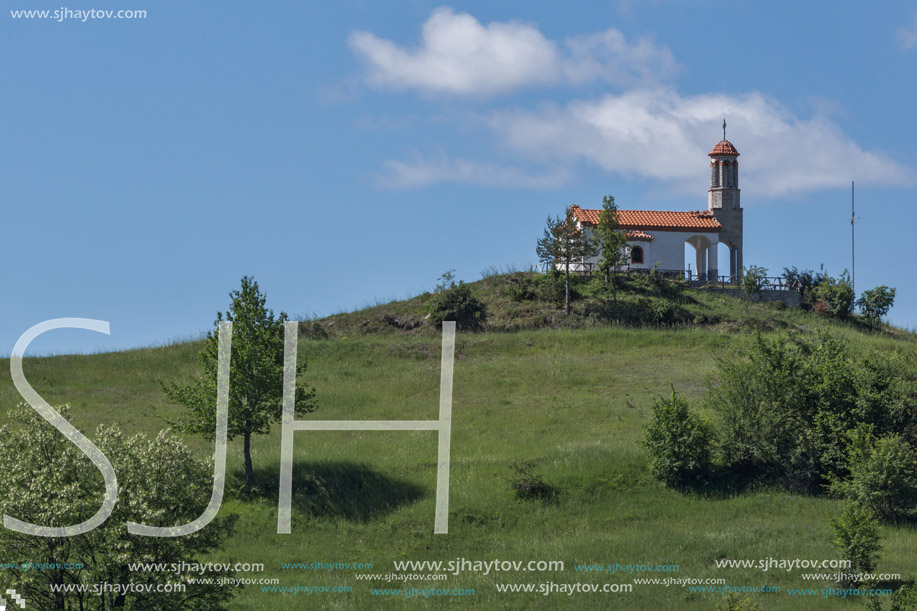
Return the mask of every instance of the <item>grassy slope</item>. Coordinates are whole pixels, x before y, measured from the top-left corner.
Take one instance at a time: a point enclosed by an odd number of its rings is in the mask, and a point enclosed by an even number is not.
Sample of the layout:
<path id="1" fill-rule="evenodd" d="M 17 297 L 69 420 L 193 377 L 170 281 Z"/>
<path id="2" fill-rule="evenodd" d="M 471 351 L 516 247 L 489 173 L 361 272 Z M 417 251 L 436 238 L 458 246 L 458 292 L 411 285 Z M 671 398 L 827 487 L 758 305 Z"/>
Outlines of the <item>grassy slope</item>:
<path id="1" fill-rule="evenodd" d="M 831 558 L 829 517 L 838 512 L 839 502 L 766 490 L 718 500 L 686 496 L 662 488 L 647 478 L 646 455 L 639 442 L 652 399 L 672 387 L 694 399 L 700 397 L 716 356 L 747 339 L 750 328 L 830 328 L 862 348 L 915 350 L 914 336 L 902 333 L 869 334 L 813 315 L 740 302 L 728 297 L 694 293 L 688 308 L 720 322 L 668 329 L 614 326 L 459 334 L 456 359 L 451 489 L 450 535 L 433 537 L 436 441 L 432 432 L 343 432 L 297 433 L 293 535 L 276 535 L 276 482 L 279 460 L 279 430 L 255 440 L 254 459 L 266 488 L 263 500 L 238 500 L 233 493 L 222 509 L 243 515 L 235 537 L 214 559 L 266 563 L 266 576 L 279 576 L 282 585 L 351 585 L 353 594 L 264 594 L 251 585 L 235 599 L 235 609 L 398 608 L 417 603 L 369 596 L 367 582 L 357 581 L 351 572 L 280 571 L 280 562 L 374 562 L 374 572 L 390 573 L 393 559 L 564 560 L 568 568 L 564 573 L 466 573 L 435 585 L 476 589 L 477 595 L 460 602 L 481 608 L 712 609 L 719 595 L 690 593 L 681 587 L 637 586 L 631 594 L 528 595 L 495 593 L 494 583 L 630 583 L 630 577 L 573 572 L 573 563 L 677 563 L 682 569 L 675 577 L 724 577 L 730 585 L 778 585 L 782 587 L 826 587 L 827 583 L 804 582 L 794 573 L 715 569 L 713 558 Z M 422 318 L 423 297 L 335 317 L 329 339 L 300 341 L 300 355 L 309 361 L 308 379 L 318 389 L 319 419 L 435 419 L 438 405 L 439 339 L 423 325 L 405 333 L 386 319 Z M 108 354 L 28 359 L 24 369 L 31 383 L 51 404 L 72 403 L 77 426 L 90 431 L 100 422 L 117 422 L 130 431 L 157 431 L 174 412 L 163 400 L 157 379 L 175 380 L 196 373 L 198 344 Z M 906 528 L 886 527 L 880 572 L 896 572 L 912 580 L 917 562 L 917 534 Z M 555 504 L 517 501 L 509 490 L 513 462 L 534 461 L 536 471 L 562 491 Z M 791 598 L 784 593 L 754 596 L 767 609 L 846 609 L 860 606 L 849 601 Z M 490 278 L 477 287 L 500 316 L 515 306 L 499 294 L 500 278 Z M 8 377 L 0 383 L 0 405 L 10 406 L 18 398 Z M 230 444 L 230 471 L 238 478 L 241 465 L 240 442 Z M 196 438 L 187 439 L 203 458 L 212 449 Z M 455 600 L 431 598 L 425 602 L 435 606 L 455 605 Z M 522 304 L 518 306 L 545 310 L 562 320 L 554 308 Z M 529 317 L 543 325 L 544 314 L 539 310 Z"/>

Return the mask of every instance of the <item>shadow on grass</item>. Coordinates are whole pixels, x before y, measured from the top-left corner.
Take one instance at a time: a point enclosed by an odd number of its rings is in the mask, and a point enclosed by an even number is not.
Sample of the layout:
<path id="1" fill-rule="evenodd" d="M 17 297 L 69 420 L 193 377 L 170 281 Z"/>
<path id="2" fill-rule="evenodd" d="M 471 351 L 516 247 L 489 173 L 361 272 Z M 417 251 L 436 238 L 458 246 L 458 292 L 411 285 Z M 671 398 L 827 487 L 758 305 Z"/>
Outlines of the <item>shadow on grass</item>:
<path id="1" fill-rule="evenodd" d="M 364 465 L 348 462 L 308 462 L 294 461 L 292 483 L 292 510 L 316 517 L 342 518 L 350 521 L 364 523 L 385 515 L 403 506 L 417 501 L 426 495 L 426 490 L 422 487 L 409 482 L 393 479 Z M 244 487 L 244 472 L 238 469 L 230 474 L 231 488 L 237 490 L 240 499 L 264 499 L 276 505 L 279 498 L 279 473 L 276 465 L 271 468 L 255 469 L 255 489 L 249 489 Z"/>
<path id="2" fill-rule="evenodd" d="M 713 465 L 689 481 L 685 481 L 672 488 L 684 494 L 700 496 L 713 499 L 726 499 L 741 494 L 774 488 L 787 489 L 775 478 L 771 477 L 749 465 L 739 465 L 725 466 Z"/>

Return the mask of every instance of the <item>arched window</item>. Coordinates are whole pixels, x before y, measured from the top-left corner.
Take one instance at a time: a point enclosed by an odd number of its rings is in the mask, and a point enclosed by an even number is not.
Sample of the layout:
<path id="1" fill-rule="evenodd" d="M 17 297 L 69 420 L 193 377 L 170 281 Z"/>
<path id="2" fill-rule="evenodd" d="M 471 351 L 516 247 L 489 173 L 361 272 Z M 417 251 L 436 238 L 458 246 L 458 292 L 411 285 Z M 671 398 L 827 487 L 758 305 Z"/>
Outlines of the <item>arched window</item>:
<path id="1" fill-rule="evenodd" d="M 633 246 L 631 249 L 631 264 L 643 264 L 644 260 L 644 255 L 642 247 L 638 246 Z"/>

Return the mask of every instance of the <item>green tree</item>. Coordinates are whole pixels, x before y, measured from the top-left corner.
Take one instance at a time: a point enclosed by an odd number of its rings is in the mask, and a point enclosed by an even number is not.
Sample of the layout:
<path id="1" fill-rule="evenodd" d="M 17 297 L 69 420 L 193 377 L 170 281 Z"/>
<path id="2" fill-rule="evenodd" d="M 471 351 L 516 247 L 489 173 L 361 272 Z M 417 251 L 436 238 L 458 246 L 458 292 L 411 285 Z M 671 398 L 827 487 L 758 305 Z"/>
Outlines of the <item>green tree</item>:
<path id="1" fill-rule="evenodd" d="M 555 269 L 559 264 L 565 271 L 565 312 L 569 315 L 571 311 L 570 298 L 570 273 L 572 265 L 584 263 L 585 259 L 598 255 L 598 247 L 581 228 L 573 215 L 572 208 L 568 208 L 565 219 L 548 217 L 543 237 L 538 240 L 536 250 L 539 260 Z"/>
<path id="2" fill-rule="evenodd" d="M 799 290 L 801 301 L 801 308 L 805 310 L 812 310 L 815 306 L 817 301 L 816 296 L 817 288 L 829 277 L 822 264 L 820 272 L 815 272 L 811 270 L 800 270 L 794 266 L 784 268 L 784 277 L 789 285 L 794 286 Z"/>
<path id="3" fill-rule="evenodd" d="M 877 325 L 894 304 L 896 289 L 885 286 L 881 286 L 870 290 L 864 291 L 857 303 L 863 316 L 870 322 Z"/>
<path id="4" fill-rule="evenodd" d="M 618 268 L 624 265 L 627 259 L 626 250 L 627 242 L 626 233 L 622 230 L 618 216 L 618 209 L 613 196 L 609 195 L 603 197 L 603 206 L 599 216 L 599 220 L 597 228 L 598 239 L 601 250 L 601 257 L 598 263 L 598 268 L 604 276 L 606 284 L 611 280 L 614 299 L 616 303 L 617 274 Z"/>
<path id="5" fill-rule="evenodd" d="M 233 322 L 230 373 L 228 424 L 227 438 L 231 440 L 238 436 L 242 436 L 246 487 L 252 488 L 255 484 L 251 452 L 252 435 L 269 433 L 271 424 L 280 421 L 282 412 L 283 361 L 284 357 L 284 323 L 289 319 L 284 311 L 275 317 L 274 312 L 266 307 L 266 298 L 252 277 L 242 277 L 241 288 L 230 293 L 231 301 L 229 311 L 217 314 L 214 330 L 208 333 L 200 358 L 201 376 L 189 385 L 164 384 L 164 389 L 171 401 L 187 408 L 188 414 L 176 425 L 183 431 L 202 435 L 209 440 L 214 439 L 216 423 L 216 399 L 218 359 L 218 330 L 220 322 L 227 320 Z M 303 383 L 297 383 L 295 394 L 295 409 L 298 416 L 313 411 L 316 407 L 313 389 Z M 306 371 L 304 358 L 297 358 L 297 377 Z"/>
<path id="6" fill-rule="evenodd" d="M 759 266 L 751 266 L 742 269 L 742 288 L 746 295 L 751 299 L 758 299 L 764 288 L 768 270 Z"/>
<path id="7" fill-rule="evenodd" d="M 848 271 L 844 270 L 840 276 L 836 278 L 827 275 L 815 290 L 816 309 L 821 309 L 839 318 L 846 318 L 851 315 L 855 299 L 855 294 Z"/>
<path id="8" fill-rule="evenodd" d="M 917 585 L 913 584 L 904 584 L 899 587 L 891 597 L 890 606 L 888 607 L 883 606 L 883 601 L 887 601 L 889 597 L 884 595 L 880 596 L 874 593 L 868 595 L 868 602 L 865 603 L 865 608 L 869 611 L 917 611 Z"/>
<path id="9" fill-rule="evenodd" d="M 835 482 L 831 489 L 872 510 L 878 518 L 888 521 L 904 520 L 913 518 L 917 510 L 917 455 L 909 443 L 896 434 L 875 440 L 869 435 L 855 437 L 850 449 L 850 479 Z"/>
<path id="10" fill-rule="evenodd" d="M 687 401 L 673 391 L 670 399 L 658 398 L 652 407 L 651 418 L 645 428 L 644 446 L 648 449 L 651 459 L 650 467 L 654 477 L 669 486 L 679 488 L 692 486 L 702 482 L 709 473 L 711 465 L 711 455 L 713 432 L 709 424 L 691 411 Z"/>
<path id="11" fill-rule="evenodd" d="M 200 517 L 210 498 L 213 478 L 212 466 L 199 461 L 177 437 L 164 430 L 153 440 L 142 434 L 125 438 L 116 426 L 99 426 L 93 443 L 110 459 L 118 478 L 119 499 L 107 521 L 89 532 L 71 537 L 38 537 L 0 528 L 0 549 L 5 562 L 55 565 L 46 571 L 19 566 L 0 571 L 0 592 L 13 587 L 28 600 L 27 609 L 132 610 L 224 609 L 235 588 L 191 582 L 198 574 L 132 571 L 128 563 L 191 563 L 200 555 L 216 551 L 232 532 L 237 515 L 217 517 L 204 529 L 183 537 L 146 537 L 127 534 L 126 521 L 162 527 L 177 526 Z M 104 485 L 93 463 L 78 448 L 24 403 L 8 413 L 11 424 L 0 430 L 0 512 L 40 525 L 63 526 L 80 523 L 95 513 L 105 493 Z M 125 585 L 183 585 L 186 591 L 151 592 L 52 592 L 51 586 L 83 585 L 91 587 L 102 582 Z M 215 579 L 233 575 L 229 570 L 207 575 Z M 65 405 L 58 411 L 69 420 L 70 409 Z"/>
<path id="12" fill-rule="evenodd" d="M 876 510 L 913 504 L 917 498 L 917 461 L 911 458 L 911 448 L 917 448 L 917 383 L 917 355 L 902 351 L 890 352 L 855 350 L 840 338 L 825 332 L 813 336 L 793 331 L 756 336 L 751 344 L 716 360 L 718 373 L 708 381 L 707 405 L 717 416 L 718 457 L 734 472 L 781 482 L 793 490 L 822 491 L 827 478 L 854 487 L 840 491 L 846 495 L 873 499 Z M 883 440 L 874 449 L 867 436 Z"/>
<path id="13" fill-rule="evenodd" d="M 841 553 L 842 558 L 850 561 L 851 565 L 841 575 L 851 575 L 874 572 L 880 548 L 878 522 L 871 509 L 856 503 L 846 503 L 841 515 L 831 520 L 835 535 L 834 545 Z M 857 585 L 857 581 L 847 577 L 841 579 L 840 583 L 845 586 Z"/>
<path id="14" fill-rule="evenodd" d="M 718 414 L 720 423 L 720 453 L 726 464 L 779 478 L 793 488 L 819 492 L 828 473 L 846 473 L 848 438 L 846 432 L 856 425 L 858 396 L 858 368 L 844 344 L 830 335 L 822 334 L 813 339 L 797 334 L 779 334 L 766 338 L 757 333 L 753 343 L 743 354 L 718 358 L 718 379 L 716 383 L 711 380 L 707 397 L 709 406 Z"/>

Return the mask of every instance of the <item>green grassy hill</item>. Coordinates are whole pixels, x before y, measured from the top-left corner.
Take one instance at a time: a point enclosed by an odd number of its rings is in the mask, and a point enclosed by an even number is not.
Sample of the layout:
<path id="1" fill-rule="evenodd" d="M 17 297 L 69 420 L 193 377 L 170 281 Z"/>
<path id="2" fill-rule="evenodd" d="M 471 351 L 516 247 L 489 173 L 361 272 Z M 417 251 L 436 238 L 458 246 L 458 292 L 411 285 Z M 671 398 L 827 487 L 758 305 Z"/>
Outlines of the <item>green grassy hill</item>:
<path id="1" fill-rule="evenodd" d="M 686 495 L 662 487 L 649 477 L 646 452 L 640 443 L 652 400 L 673 388 L 694 400 L 702 395 L 715 360 L 749 338 L 753 330 L 797 329 L 806 334 L 827 328 L 860 349 L 917 350 L 915 335 L 889 327 L 877 332 L 815 314 L 690 290 L 670 303 L 675 312 L 664 324 L 652 325 L 655 297 L 635 290 L 622 294 L 620 309 L 604 314 L 588 299 L 579 300 L 571 318 L 547 302 L 512 300 L 507 294 L 508 276 L 493 276 L 473 286 L 490 310 L 486 332 L 459 332 L 456 347 L 449 535 L 433 536 L 436 436 L 433 432 L 297 432 L 292 535 L 275 534 L 280 430 L 254 439 L 254 461 L 263 489 L 260 498 L 240 498 L 241 441 L 230 443 L 228 499 L 221 510 L 242 515 L 230 544 L 211 559 L 264 563 L 267 571 L 240 577 L 279 577 L 281 585 L 353 586 L 351 593 L 276 594 L 248 585 L 234 600 L 232 609 L 328 609 L 413 608 L 417 601 L 369 595 L 369 588 L 400 585 L 356 580 L 355 573 L 392 573 L 394 560 L 563 560 L 564 572 L 465 572 L 441 582 L 406 582 L 407 587 L 474 588 L 474 597 L 426 599 L 425 604 L 445 607 L 460 604 L 483 609 L 713 609 L 723 596 L 676 586 L 637 586 L 627 594 L 499 594 L 494 584 L 531 583 L 631 583 L 632 577 L 725 578 L 727 585 L 780 585 L 783 593 L 750 595 L 765 609 L 858 609 L 863 601 L 788 597 L 786 587 L 829 587 L 829 582 L 802 582 L 799 572 L 717 569 L 713 559 L 835 558 L 829 519 L 839 512 L 840 502 L 765 489 L 716 499 Z M 310 419 L 436 419 L 438 411 L 440 338 L 426 316 L 427 295 L 302 324 L 299 358 L 308 360 L 307 380 L 316 388 L 319 408 Z M 127 431 L 158 431 L 180 412 L 166 403 L 158 381 L 181 381 L 197 373 L 199 342 L 115 353 L 26 359 L 24 370 L 32 386 L 53 405 L 71 403 L 76 426 L 89 433 L 100 423 L 118 423 Z M 878 571 L 917 578 L 917 533 L 910 528 L 886 526 Z M 518 500 L 511 488 L 514 466 L 522 462 L 559 492 L 552 502 Z M 574 564 L 614 564 L 678 564 L 679 573 L 613 575 L 574 571 Z M 285 562 L 373 563 L 372 571 L 281 570 Z M 10 407 L 20 400 L 7 375 L 0 383 L 0 405 Z M 202 458 L 212 452 L 212 445 L 190 436 L 186 440 Z M 649 313 L 628 318 L 626 309 Z"/>

